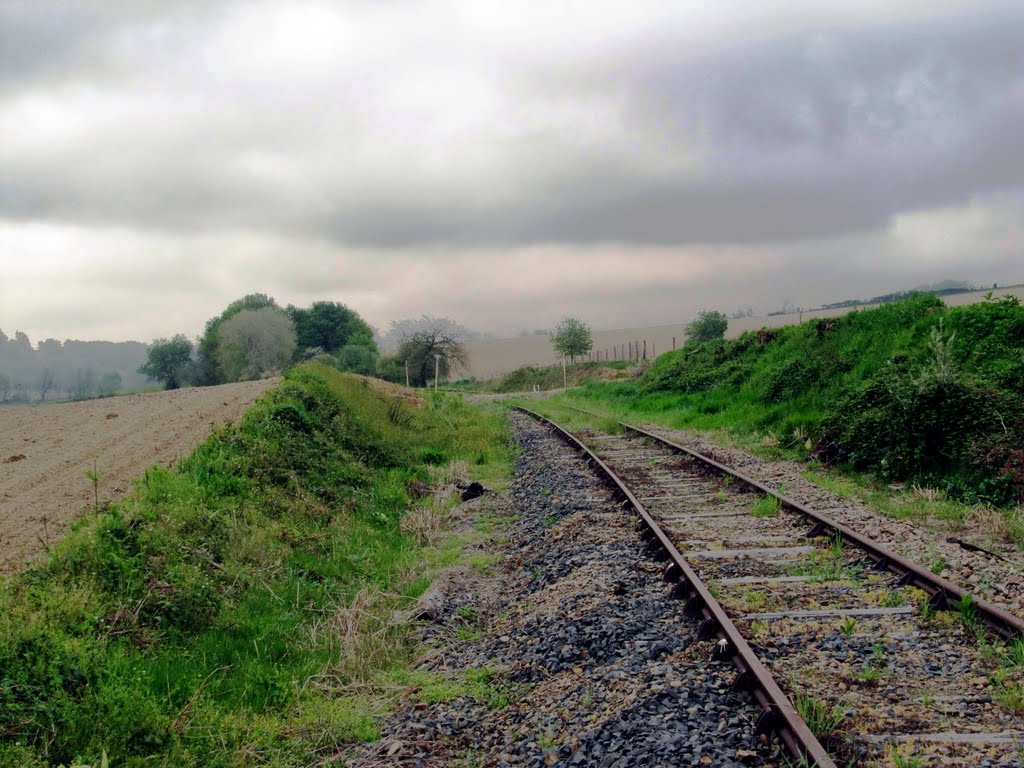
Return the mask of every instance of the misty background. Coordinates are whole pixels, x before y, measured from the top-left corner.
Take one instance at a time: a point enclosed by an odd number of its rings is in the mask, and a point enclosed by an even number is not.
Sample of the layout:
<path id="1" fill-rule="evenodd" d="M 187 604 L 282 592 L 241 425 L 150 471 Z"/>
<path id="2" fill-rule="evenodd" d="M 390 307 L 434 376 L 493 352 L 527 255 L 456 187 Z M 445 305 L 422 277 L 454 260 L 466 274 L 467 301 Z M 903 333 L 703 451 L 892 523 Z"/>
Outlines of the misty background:
<path id="1" fill-rule="evenodd" d="M 983 285 L 1020 282 L 1024 161 L 1018 134 L 1024 113 L 1024 7 L 1006 0 L 778 2 L 641 0 L 623 5 L 515 0 L 497 5 L 464 0 L 143 2 L 70 0 L 54 3 L 0 2 L 0 328 L 35 338 L 148 340 L 182 331 L 196 338 L 204 321 L 237 297 L 265 290 L 285 305 L 342 300 L 378 329 L 419 314 L 443 315 L 481 333 L 504 336 L 550 327 L 565 313 L 583 317 L 597 329 L 684 323 L 701 308 L 773 310 L 869 297 L 953 277 Z"/>

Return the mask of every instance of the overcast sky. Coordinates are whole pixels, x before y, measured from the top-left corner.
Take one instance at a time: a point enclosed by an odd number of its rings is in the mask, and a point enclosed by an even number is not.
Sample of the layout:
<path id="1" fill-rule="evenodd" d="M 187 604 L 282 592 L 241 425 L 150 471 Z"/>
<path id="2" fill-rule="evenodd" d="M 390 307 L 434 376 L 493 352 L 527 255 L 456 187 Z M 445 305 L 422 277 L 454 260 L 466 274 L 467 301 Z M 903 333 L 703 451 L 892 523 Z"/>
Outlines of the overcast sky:
<path id="1" fill-rule="evenodd" d="M 384 331 L 392 319 L 428 313 L 446 315 L 475 330 L 505 334 L 552 325 L 564 313 L 578 314 L 600 328 L 683 322 L 701 308 L 769 310 L 871 295 L 948 278 L 1000 283 L 1024 281 L 1024 4 L 1017 0 L 629 0 L 337 0 L 333 2 L 196 0 L 0 0 L 0 329 L 42 337 L 141 339 L 200 331 L 205 320 L 241 294 L 266 291 L 283 304 L 343 300 Z"/>

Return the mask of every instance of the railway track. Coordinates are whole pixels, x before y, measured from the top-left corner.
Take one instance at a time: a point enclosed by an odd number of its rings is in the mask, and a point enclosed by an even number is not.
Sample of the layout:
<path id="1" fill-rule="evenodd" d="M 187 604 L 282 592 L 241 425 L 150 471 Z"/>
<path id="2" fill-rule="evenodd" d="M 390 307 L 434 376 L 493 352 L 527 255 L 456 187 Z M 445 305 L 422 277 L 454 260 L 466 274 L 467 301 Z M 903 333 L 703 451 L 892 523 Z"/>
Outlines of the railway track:
<path id="1" fill-rule="evenodd" d="M 757 731 L 777 733 L 797 765 L 964 766 L 1024 766 L 1024 701 L 1018 700 L 1024 655 L 1024 622 L 850 529 L 694 451 L 636 427 L 619 423 L 614 433 L 583 429 L 573 434 L 541 415 L 524 408 L 518 409 L 549 427 L 584 457 L 632 513 L 653 557 L 665 561 L 665 577 L 690 613 L 703 618 L 702 634 L 717 641 L 715 655 L 732 660 L 737 668 L 736 687 L 750 692 L 763 712 Z"/>

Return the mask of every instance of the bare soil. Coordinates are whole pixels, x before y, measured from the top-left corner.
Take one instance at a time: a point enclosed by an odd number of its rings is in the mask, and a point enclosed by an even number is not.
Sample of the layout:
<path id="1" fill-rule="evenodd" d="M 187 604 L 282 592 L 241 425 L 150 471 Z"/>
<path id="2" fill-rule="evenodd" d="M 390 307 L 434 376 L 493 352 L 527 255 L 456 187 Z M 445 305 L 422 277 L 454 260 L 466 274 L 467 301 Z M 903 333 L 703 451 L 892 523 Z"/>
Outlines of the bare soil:
<path id="1" fill-rule="evenodd" d="M 115 500 L 131 489 L 131 480 L 153 464 L 172 465 L 206 438 L 213 428 L 239 419 L 253 402 L 276 384 L 277 379 L 153 393 L 71 403 L 46 404 L 0 409 L 0 570 L 10 571 L 32 559 L 61 537 L 72 520 L 94 503 L 93 483 L 87 473 L 98 473 L 99 504 Z"/>

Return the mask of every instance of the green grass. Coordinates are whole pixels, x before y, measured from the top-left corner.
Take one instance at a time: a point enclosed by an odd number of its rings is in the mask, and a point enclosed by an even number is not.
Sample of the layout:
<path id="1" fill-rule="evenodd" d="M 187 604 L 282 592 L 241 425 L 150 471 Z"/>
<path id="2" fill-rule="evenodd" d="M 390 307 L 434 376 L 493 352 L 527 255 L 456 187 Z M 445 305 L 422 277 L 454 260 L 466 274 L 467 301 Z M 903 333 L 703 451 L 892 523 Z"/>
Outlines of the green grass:
<path id="1" fill-rule="evenodd" d="M 585 382 L 625 376 L 625 372 L 631 364 L 622 361 L 580 362 L 568 365 L 563 376 L 563 370 L 561 364 L 546 366 L 525 365 L 503 376 L 491 380 L 479 381 L 472 379 L 463 380 L 450 385 L 450 389 L 468 392 L 505 393 L 530 392 L 536 387 L 543 391 L 562 389 L 566 380 L 570 387 L 577 386 Z"/>
<path id="2" fill-rule="evenodd" d="M 765 337 L 749 332 L 737 339 L 694 344 L 659 357 L 638 381 L 585 383 L 565 399 L 609 415 L 652 420 L 674 428 L 726 433 L 739 445 L 757 446 L 769 455 L 791 458 L 814 457 L 858 471 L 867 471 L 889 482 L 896 480 L 939 488 L 950 498 L 973 503 L 981 501 L 1001 504 L 1024 501 L 1024 457 L 1018 447 L 1024 437 L 1024 311 L 1016 300 L 998 299 L 963 307 L 947 308 L 934 296 L 922 295 L 834 319 L 780 328 Z"/>
<path id="3" fill-rule="evenodd" d="M 810 729 L 819 740 L 827 740 L 837 733 L 846 718 L 846 706 L 844 702 L 830 704 L 797 690 L 793 697 L 793 703 L 798 713 Z"/>
<path id="4" fill-rule="evenodd" d="M 0 767 L 98 764 L 105 751 L 112 766 L 193 765 L 215 766 L 311 764 L 349 742 L 373 739 L 385 700 L 366 697 L 361 686 L 402 672 L 411 660 L 413 645 L 408 629 L 391 625 L 392 612 L 427 588 L 432 567 L 458 559 L 459 539 L 426 550 L 401 532 L 400 520 L 411 504 L 406 484 L 430 481 L 431 468 L 463 460 L 476 480 L 507 477 L 511 455 L 506 427 L 498 411 L 482 412 L 439 394 L 404 419 L 388 419 L 394 403 L 364 381 L 314 364 L 295 369 L 235 426 L 220 430 L 175 468 L 152 467 L 139 479 L 133 496 L 82 520 L 46 561 L 0 581 Z"/>
<path id="5" fill-rule="evenodd" d="M 755 503 L 752 510 L 752 516 L 760 518 L 778 516 L 781 508 L 781 503 L 777 497 L 766 495 L 762 495 Z"/>
<path id="6" fill-rule="evenodd" d="M 737 339 L 697 344 L 660 356 L 646 373 L 634 381 L 587 382 L 567 393 L 529 406 L 576 427 L 598 428 L 617 419 L 696 431 L 720 445 L 746 450 L 770 459 L 788 459 L 806 462 L 805 478 L 889 516 L 920 521 L 955 534 L 964 530 L 1024 548 L 1024 376 L 1024 309 L 1017 300 L 996 298 L 966 307 L 947 308 L 934 296 L 922 295 L 831 320 L 779 328 L 762 337 L 750 332 Z M 601 420 L 571 412 L 562 405 L 578 406 L 601 414 Z M 943 568 L 938 559 L 929 567 Z"/>
<path id="7" fill-rule="evenodd" d="M 415 690 L 414 698 L 427 704 L 453 701 L 462 698 L 478 701 L 494 709 L 502 709 L 510 705 L 513 696 L 517 693 L 514 686 L 510 686 L 501 680 L 499 671 L 488 667 L 480 667 L 467 670 L 463 673 L 453 676 L 446 676 L 434 673 L 417 672 L 409 674 L 404 681 Z"/>

